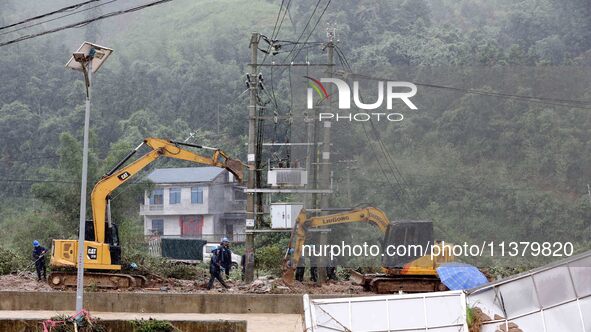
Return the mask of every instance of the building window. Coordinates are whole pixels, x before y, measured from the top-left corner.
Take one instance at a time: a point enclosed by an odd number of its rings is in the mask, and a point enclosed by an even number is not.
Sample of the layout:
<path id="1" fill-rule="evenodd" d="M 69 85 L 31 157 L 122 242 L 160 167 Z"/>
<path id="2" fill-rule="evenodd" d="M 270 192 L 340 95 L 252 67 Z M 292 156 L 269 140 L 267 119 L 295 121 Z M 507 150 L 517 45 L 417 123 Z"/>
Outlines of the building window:
<path id="1" fill-rule="evenodd" d="M 153 205 L 162 205 L 163 203 L 163 189 L 154 189 L 151 194 L 150 197 L 150 204 Z"/>
<path id="2" fill-rule="evenodd" d="M 152 221 L 152 225 L 151 230 L 153 234 L 158 235 L 163 235 L 164 229 L 163 220 L 161 219 L 153 219 Z"/>
<path id="3" fill-rule="evenodd" d="M 180 204 L 181 200 L 181 189 L 179 188 L 170 188 L 169 193 L 169 204 Z"/>
<path id="4" fill-rule="evenodd" d="M 203 204 L 203 188 L 201 187 L 194 187 L 192 188 L 191 189 L 191 203 L 196 204 Z"/>
<path id="5" fill-rule="evenodd" d="M 233 191 L 234 197 L 233 197 L 235 201 L 242 201 L 247 199 L 246 194 L 242 189 L 234 188 Z"/>

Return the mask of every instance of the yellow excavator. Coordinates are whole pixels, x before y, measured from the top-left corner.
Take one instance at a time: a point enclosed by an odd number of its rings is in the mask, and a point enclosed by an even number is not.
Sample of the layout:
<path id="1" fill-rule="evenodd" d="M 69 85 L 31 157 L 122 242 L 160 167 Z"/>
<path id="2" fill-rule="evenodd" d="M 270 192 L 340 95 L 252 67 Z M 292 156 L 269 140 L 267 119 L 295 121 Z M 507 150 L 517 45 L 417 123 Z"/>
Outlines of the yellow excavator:
<path id="1" fill-rule="evenodd" d="M 87 221 L 84 252 L 85 286 L 94 285 L 100 288 L 121 288 L 144 287 L 148 281 L 144 276 L 113 272 L 121 270 L 121 250 L 117 227 L 111 220 L 110 213 L 110 196 L 112 192 L 154 161 L 161 157 L 165 157 L 177 159 L 223 168 L 233 174 L 237 181 L 241 182 L 243 178 L 242 163 L 238 160 L 229 158 L 227 154 L 220 149 L 204 146 L 155 138 L 147 138 L 133 150 L 110 171 L 103 176 L 94 187 L 91 196 L 91 204 L 93 217 L 92 221 Z M 50 264 L 52 272 L 49 276 L 48 281 L 51 286 L 57 288 L 76 286 L 76 276 L 78 244 L 78 240 L 53 240 Z M 121 167 L 145 144 L 152 150 L 125 167 Z M 211 156 L 207 157 L 188 150 L 181 146 L 204 149 L 213 151 Z"/>
<path id="2" fill-rule="evenodd" d="M 339 224 L 363 222 L 375 225 L 384 235 L 381 245 L 381 253 L 385 253 L 387 245 L 408 246 L 420 246 L 424 248 L 431 246 L 441 246 L 441 244 L 432 240 L 433 234 L 433 226 L 431 221 L 404 220 L 391 222 L 382 210 L 374 207 L 366 207 L 345 212 L 322 216 L 315 216 L 309 217 L 305 209 L 301 209 L 291 233 L 290 246 L 286 252 L 283 264 L 283 280 L 288 285 L 293 283 L 294 273 L 300 263 L 308 230 L 312 228 L 324 228 Z M 437 291 L 446 289 L 437 276 L 436 268 L 441 264 L 453 261 L 454 257 L 449 254 L 449 250 L 439 250 L 442 254 L 433 258 L 428 254 L 422 256 L 413 250 L 408 250 L 407 254 L 402 256 L 388 255 L 382 255 L 382 273 L 372 274 L 361 274 L 355 271 L 351 271 L 351 279 L 355 282 L 376 293 L 384 294 L 402 291 L 407 293 Z"/>

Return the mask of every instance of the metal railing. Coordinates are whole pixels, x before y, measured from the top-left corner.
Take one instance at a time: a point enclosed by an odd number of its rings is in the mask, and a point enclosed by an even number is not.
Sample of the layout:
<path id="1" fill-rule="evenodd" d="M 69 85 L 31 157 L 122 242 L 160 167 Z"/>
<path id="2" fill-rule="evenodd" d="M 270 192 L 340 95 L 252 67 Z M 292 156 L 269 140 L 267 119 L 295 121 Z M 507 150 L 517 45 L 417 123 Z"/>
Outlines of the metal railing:
<path id="1" fill-rule="evenodd" d="M 189 237 L 190 238 L 202 239 L 208 242 L 212 242 L 216 243 L 221 241 L 222 238 L 226 237 L 232 242 L 236 242 L 238 243 L 245 242 L 246 238 L 246 234 L 242 233 L 240 234 L 203 234 L 199 236 Z M 186 238 L 186 236 L 182 236 L 180 237 Z"/>
<path id="2" fill-rule="evenodd" d="M 153 211 L 163 211 L 164 207 L 164 205 L 162 204 L 151 204 L 147 205 L 141 204 L 140 207 L 140 213 L 148 212 Z"/>
<path id="3" fill-rule="evenodd" d="M 159 236 L 149 235 L 151 236 L 146 236 L 146 240 L 148 244 L 148 251 L 151 256 L 160 257 L 162 256 L 161 245 L 161 237 Z"/>
<path id="4" fill-rule="evenodd" d="M 227 207 L 230 211 L 227 212 L 245 212 L 246 210 L 246 201 L 231 201 L 227 206 Z"/>

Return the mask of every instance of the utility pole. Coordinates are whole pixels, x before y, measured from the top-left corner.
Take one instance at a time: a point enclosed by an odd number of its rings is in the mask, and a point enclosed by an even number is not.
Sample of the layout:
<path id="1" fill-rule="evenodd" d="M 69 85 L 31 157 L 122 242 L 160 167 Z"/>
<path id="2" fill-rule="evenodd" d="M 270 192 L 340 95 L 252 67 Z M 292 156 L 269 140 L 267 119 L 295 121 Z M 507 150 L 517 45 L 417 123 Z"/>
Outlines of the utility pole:
<path id="1" fill-rule="evenodd" d="M 347 170 L 346 175 L 346 184 L 347 198 L 347 202 L 348 206 L 352 206 L 352 200 L 351 181 L 351 166 L 347 166 L 346 169 Z"/>
<path id="2" fill-rule="evenodd" d="M 255 189 L 257 168 L 256 161 L 256 125 L 258 120 L 257 111 L 258 76 L 257 75 L 257 57 L 258 45 L 260 37 L 259 33 L 252 32 L 250 41 L 251 59 L 249 81 L 250 100 L 248 108 L 249 119 L 248 132 L 248 153 L 247 157 L 248 171 L 248 176 L 247 189 Z M 257 196 L 260 193 L 250 192 L 247 195 L 246 228 L 245 261 L 245 274 L 244 278 L 246 282 L 252 282 L 254 279 L 254 250 L 254 231 L 258 217 L 259 206 L 255 206 L 255 202 L 259 201 Z"/>
<path id="3" fill-rule="evenodd" d="M 329 189 L 331 185 L 332 172 L 330 155 L 331 127 L 332 123 L 330 119 L 326 119 L 322 122 L 323 134 L 322 152 L 320 156 L 320 187 L 323 189 Z M 327 73 L 329 78 L 332 78 L 333 74 L 334 48 L 334 42 L 335 28 L 327 28 L 327 36 L 328 40 L 326 45 L 327 51 Z M 318 276 L 318 283 L 323 283 L 327 280 L 326 267 L 328 263 L 326 257 L 322 257 L 319 263 Z M 329 204 L 329 194 L 322 194 L 321 197 L 320 206 L 321 210 L 325 210 L 330 207 Z M 327 112 L 332 112 L 333 107 L 332 102 L 333 90 L 334 88 L 332 83 L 329 88 L 328 108 Z M 327 232 L 320 232 L 319 244 L 322 246 L 326 245 L 328 241 L 327 236 L 328 238 Z M 327 212 L 321 212 L 321 214 L 327 214 Z"/>
<path id="4" fill-rule="evenodd" d="M 588 194 L 590 205 L 591 203 L 591 188 L 590 184 L 587 184 Z M 591 223 L 590 221 L 588 229 L 589 233 L 589 237 L 591 240 Z"/>
<path id="5" fill-rule="evenodd" d="M 86 220 L 86 212 L 88 160 L 89 130 L 89 124 L 91 103 L 92 59 L 91 59 L 86 63 L 82 63 L 82 66 L 86 66 L 87 79 L 85 111 L 84 133 L 83 140 L 83 151 L 82 174 L 80 198 L 80 222 L 78 244 L 78 258 L 77 277 L 76 300 L 76 312 L 80 312 L 84 306 L 83 295 L 84 297 L 84 267 L 86 252 L 85 246 Z"/>

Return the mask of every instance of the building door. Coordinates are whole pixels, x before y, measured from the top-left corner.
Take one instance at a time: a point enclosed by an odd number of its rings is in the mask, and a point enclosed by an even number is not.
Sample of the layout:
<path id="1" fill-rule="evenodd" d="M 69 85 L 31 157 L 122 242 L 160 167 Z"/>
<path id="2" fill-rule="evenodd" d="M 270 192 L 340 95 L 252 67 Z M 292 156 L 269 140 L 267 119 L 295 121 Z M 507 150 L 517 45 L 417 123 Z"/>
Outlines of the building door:
<path id="1" fill-rule="evenodd" d="M 233 224 L 226 224 L 226 238 L 227 236 L 229 240 L 233 241 L 233 233 L 234 235 L 233 228 Z"/>
<path id="2" fill-rule="evenodd" d="M 181 237 L 201 237 L 202 233 L 203 223 L 203 215 L 186 215 L 180 217 L 181 231 Z"/>

